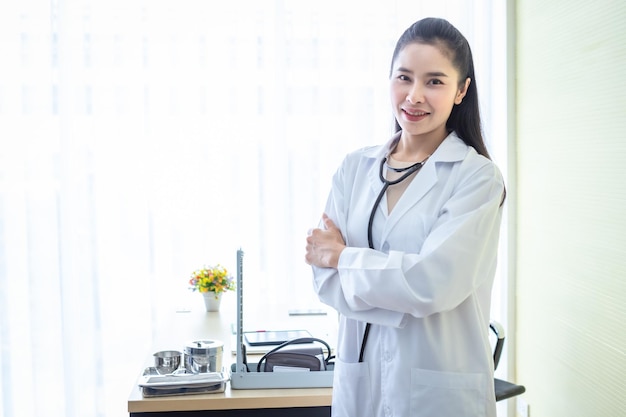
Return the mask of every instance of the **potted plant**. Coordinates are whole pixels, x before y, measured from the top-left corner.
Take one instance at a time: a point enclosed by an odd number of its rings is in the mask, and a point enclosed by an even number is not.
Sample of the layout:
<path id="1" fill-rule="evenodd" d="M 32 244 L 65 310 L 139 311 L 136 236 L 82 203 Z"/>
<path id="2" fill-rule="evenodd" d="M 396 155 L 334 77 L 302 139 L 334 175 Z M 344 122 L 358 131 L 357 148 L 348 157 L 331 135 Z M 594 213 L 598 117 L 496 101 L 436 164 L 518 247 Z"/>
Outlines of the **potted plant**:
<path id="1" fill-rule="evenodd" d="M 215 266 L 206 266 L 193 272 L 189 280 L 190 290 L 199 292 L 203 295 L 207 311 L 218 311 L 221 301 L 222 294 L 227 291 L 231 291 L 235 289 L 235 281 L 226 268 L 219 264 Z"/>

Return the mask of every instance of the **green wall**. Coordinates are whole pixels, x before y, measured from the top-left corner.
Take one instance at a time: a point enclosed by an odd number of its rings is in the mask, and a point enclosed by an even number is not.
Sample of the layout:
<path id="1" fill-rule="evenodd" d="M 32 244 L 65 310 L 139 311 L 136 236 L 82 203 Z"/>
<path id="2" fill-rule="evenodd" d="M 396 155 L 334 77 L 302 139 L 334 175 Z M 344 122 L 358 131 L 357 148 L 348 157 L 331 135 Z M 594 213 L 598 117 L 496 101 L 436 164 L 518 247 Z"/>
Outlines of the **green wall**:
<path id="1" fill-rule="evenodd" d="M 516 97 L 515 139 L 517 174 L 516 360 L 516 381 L 525 384 L 528 392 L 521 397 L 529 404 L 531 417 L 626 417 L 626 0 L 518 0 L 515 5 Z"/>

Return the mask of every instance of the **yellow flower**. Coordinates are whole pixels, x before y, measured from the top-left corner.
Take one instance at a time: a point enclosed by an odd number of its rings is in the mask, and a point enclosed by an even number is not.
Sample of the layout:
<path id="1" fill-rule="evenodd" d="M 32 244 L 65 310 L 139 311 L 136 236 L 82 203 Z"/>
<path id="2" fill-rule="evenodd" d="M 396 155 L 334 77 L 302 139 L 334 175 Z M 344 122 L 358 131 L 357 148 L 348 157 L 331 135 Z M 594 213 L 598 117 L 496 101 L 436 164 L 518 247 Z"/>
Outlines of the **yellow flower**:
<path id="1" fill-rule="evenodd" d="M 219 265 L 206 267 L 200 269 L 193 272 L 188 282 L 191 290 L 203 293 L 210 292 L 218 293 L 235 290 L 235 282 L 232 276 L 230 276 L 226 268 L 218 264 Z"/>

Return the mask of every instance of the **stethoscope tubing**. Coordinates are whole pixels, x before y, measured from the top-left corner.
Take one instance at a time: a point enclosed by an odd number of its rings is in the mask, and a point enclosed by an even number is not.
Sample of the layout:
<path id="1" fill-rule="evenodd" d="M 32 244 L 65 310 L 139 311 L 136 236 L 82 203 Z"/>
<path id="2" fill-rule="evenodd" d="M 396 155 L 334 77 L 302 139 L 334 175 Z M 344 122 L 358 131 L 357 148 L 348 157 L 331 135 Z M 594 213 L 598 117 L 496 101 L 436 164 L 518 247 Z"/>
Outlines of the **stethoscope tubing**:
<path id="1" fill-rule="evenodd" d="M 384 175 L 384 168 L 387 161 L 387 157 L 384 157 L 381 161 L 379 171 L 379 177 L 383 185 L 376 199 L 371 211 L 368 223 L 368 243 L 370 249 L 374 249 L 372 232 L 373 226 L 373 221 L 377 210 L 383 197 L 389 186 L 398 184 L 407 179 L 411 175 L 421 169 L 425 163 L 426 159 L 420 162 L 418 162 L 398 172 L 404 172 L 403 176 L 391 181 L 386 179 Z M 367 323 L 365 328 L 359 356 L 359 362 L 363 362 L 365 348 L 369 334 L 371 323 Z"/>
<path id="2" fill-rule="evenodd" d="M 370 248 L 373 249 L 373 240 L 372 235 L 373 219 L 383 197 L 389 186 L 399 184 L 421 168 L 425 164 L 426 160 L 416 163 L 403 170 L 404 174 L 400 177 L 391 181 L 386 179 L 384 175 L 384 168 L 387 161 L 387 157 L 384 157 L 381 161 L 379 171 L 379 178 L 383 184 L 383 185 L 376 199 L 371 211 L 368 224 L 368 243 Z"/>

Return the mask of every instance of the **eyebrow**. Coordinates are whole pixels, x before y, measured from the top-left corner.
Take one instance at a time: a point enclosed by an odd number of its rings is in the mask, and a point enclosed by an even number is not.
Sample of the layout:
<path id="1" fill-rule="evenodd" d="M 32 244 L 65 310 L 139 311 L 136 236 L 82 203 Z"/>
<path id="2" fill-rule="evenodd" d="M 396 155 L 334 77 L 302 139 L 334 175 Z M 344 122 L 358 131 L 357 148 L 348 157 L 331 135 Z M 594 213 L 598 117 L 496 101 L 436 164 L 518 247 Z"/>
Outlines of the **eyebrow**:
<path id="1" fill-rule="evenodd" d="M 438 72 L 434 71 L 436 72 L 430 72 L 426 73 L 426 76 L 431 77 L 448 77 L 448 75 L 442 72 Z M 399 72 L 409 73 L 413 73 L 412 71 L 404 67 L 399 67 L 395 70 Z"/>

